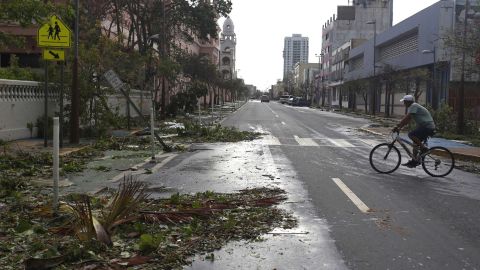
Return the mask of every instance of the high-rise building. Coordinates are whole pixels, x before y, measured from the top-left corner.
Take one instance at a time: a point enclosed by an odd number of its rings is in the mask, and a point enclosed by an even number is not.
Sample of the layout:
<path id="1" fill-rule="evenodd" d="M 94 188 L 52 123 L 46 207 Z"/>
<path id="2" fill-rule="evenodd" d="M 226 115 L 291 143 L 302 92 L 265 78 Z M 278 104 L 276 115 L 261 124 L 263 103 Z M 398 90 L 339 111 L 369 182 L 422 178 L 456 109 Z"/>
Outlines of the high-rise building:
<path id="1" fill-rule="evenodd" d="M 235 66 L 236 44 L 236 35 L 234 29 L 234 25 L 232 19 L 229 16 L 224 22 L 220 42 L 220 51 L 221 57 L 220 70 L 224 79 L 231 79 L 236 78 Z"/>
<path id="2" fill-rule="evenodd" d="M 284 75 L 284 79 L 287 78 L 289 73 L 293 71 L 295 64 L 300 63 L 308 63 L 309 41 L 308 37 L 304 37 L 300 34 L 293 34 L 292 37 L 285 37 L 284 42 L 284 49 L 283 53 L 284 63 L 284 69 L 283 71 Z"/>

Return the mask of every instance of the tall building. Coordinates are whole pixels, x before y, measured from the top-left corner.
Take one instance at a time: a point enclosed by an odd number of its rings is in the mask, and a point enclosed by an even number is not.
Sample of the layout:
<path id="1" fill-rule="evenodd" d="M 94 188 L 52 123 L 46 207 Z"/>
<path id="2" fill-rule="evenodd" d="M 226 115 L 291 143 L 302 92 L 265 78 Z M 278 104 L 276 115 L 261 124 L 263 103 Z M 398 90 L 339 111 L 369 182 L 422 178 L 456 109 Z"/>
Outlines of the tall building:
<path id="1" fill-rule="evenodd" d="M 344 102 L 348 102 L 347 97 L 340 97 L 342 94 L 338 86 L 342 84 L 343 78 L 344 58 L 348 55 L 349 51 L 362 42 L 368 40 L 392 27 L 393 9 L 393 0 L 354 0 L 350 6 L 337 6 L 337 15 L 334 14 L 322 27 L 321 73 L 318 79 L 321 86 L 321 105 L 336 106 L 341 99 Z"/>
<path id="2" fill-rule="evenodd" d="M 293 34 L 292 37 L 285 37 L 284 42 L 284 49 L 283 53 L 284 63 L 284 68 L 283 72 L 284 76 L 284 80 L 287 78 L 289 73 L 293 71 L 295 64 L 300 63 L 308 63 L 309 41 L 308 37 L 304 37 L 300 34 Z"/>
<path id="3" fill-rule="evenodd" d="M 236 44 L 236 35 L 234 29 L 234 25 L 232 19 L 228 17 L 224 22 L 220 42 L 220 62 L 220 70 L 224 79 L 231 79 L 236 78 L 235 66 Z"/>

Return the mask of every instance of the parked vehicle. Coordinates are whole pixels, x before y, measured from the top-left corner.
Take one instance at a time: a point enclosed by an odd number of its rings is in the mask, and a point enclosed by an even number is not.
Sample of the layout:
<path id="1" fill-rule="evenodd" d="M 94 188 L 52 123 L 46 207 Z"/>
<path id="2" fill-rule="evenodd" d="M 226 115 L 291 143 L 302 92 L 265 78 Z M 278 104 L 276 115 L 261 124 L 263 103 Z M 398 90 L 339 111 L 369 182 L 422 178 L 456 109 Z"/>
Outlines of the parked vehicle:
<path id="1" fill-rule="evenodd" d="M 294 96 L 288 95 L 283 95 L 281 96 L 280 97 L 279 101 L 282 105 L 283 104 L 287 103 L 288 100 Z"/>
<path id="2" fill-rule="evenodd" d="M 269 97 L 266 95 L 262 95 L 260 99 L 262 103 L 263 102 L 269 102 Z"/>
<path id="3" fill-rule="evenodd" d="M 294 106 L 308 106 L 310 105 L 307 99 L 306 99 L 302 97 L 294 97 L 291 105 Z"/>
<path id="4" fill-rule="evenodd" d="M 294 96 L 289 96 L 291 97 L 287 99 L 286 104 L 291 105 L 293 104 Z"/>

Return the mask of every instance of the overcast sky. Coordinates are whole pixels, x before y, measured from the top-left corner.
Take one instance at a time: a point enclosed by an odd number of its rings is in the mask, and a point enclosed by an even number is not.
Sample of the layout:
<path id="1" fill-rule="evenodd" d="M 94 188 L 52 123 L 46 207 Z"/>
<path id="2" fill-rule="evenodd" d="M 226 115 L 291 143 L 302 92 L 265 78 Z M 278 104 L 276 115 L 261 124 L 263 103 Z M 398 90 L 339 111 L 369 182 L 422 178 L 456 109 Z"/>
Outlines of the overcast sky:
<path id="1" fill-rule="evenodd" d="M 246 84 L 253 84 L 262 92 L 276 83 L 277 79 L 282 79 L 283 73 L 283 47 L 284 37 L 290 36 L 294 33 L 309 37 L 309 62 L 318 63 L 318 59 L 314 56 L 321 51 L 321 29 L 323 24 L 335 13 L 337 5 L 348 5 L 348 0 L 232 0 L 233 8 L 230 16 L 234 23 L 237 41 L 236 68 L 240 77 L 244 79 Z M 394 8 L 393 21 L 394 25 L 403 20 L 438 1 L 439 0 L 394 0 Z M 220 19 L 219 23 L 222 28 L 224 19 Z"/>

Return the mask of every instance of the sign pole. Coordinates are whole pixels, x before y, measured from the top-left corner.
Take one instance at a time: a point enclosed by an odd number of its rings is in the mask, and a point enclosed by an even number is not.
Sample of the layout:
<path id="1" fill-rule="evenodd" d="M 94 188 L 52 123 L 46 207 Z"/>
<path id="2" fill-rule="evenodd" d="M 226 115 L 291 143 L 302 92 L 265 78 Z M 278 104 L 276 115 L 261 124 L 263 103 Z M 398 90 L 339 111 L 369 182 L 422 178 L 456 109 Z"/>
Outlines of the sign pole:
<path id="1" fill-rule="evenodd" d="M 44 147 L 47 147 L 47 143 L 48 125 L 48 61 L 45 61 L 45 78 L 44 97 Z"/>
<path id="2" fill-rule="evenodd" d="M 58 117 L 54 117 L 53 121 L 54 125 L 53 130 L 53 183 L 53 192 L 54 190 L 53 207 L 54 211 L 56 212 L 58 207 L 58 203 L 59 183 L 59 119 Z"/>
<path id="3" fill-rule="evenodd" d="M 60 90 L 60 102 L 59 100 L 60 106 L 60 129 L 59 134 L 60 144 L 60 148 L 63 148 L 63 135 L 64 115 L 64 106 L 63 102 L 64 96 L 64 62 L 60 62 L 61 75 Z"/>

